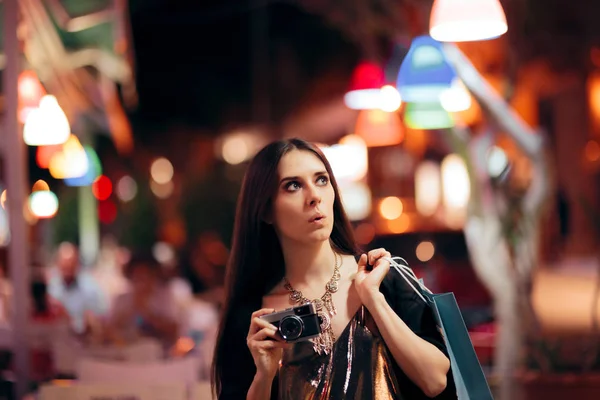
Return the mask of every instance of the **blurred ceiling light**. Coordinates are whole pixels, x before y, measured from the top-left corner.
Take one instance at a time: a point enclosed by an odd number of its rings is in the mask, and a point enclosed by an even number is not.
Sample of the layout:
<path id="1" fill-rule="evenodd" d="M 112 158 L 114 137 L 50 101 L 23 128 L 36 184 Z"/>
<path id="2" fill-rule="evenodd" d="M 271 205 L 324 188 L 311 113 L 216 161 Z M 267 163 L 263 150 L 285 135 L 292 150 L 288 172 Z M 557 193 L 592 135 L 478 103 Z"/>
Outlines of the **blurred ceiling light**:
<path id="1" fill-rule="evenodd" d="M 38 107 L 41 99 L 46 93 L 35 72 L 30 70 L 25 70 L 20 73 L 18 79 L 18 118 L 21 123 L 25 123 L 30 112 Z"/>
<path id="2" fill-rule="evenodd" d="M 121 201 L 126 202 L 130 201 L 134 199 L 137 193 L 137 184 L 135 180 L 130 176 L 126 175 L 119 179 L 117 183 L 115 193 L 116 191 L 117 196 Z"/>
<path id="3" fill-rule="evenodd" d="M 600 131 L 600 73 L 596 71 L 589 74 L 587 82 L 587 91 L 588 101 L 590 112 L 590 117 L 594 130 Z M 599 61 L 600 59 L 600 50 L 596 49 L 598 56 Z"/>
<path id="4" fill-rule="evenodd" d="M 174 186 L 173 181 L 169 181 L 166 183 L 160 184 L 155 181 L 153 179 L 150 183 L 150 187 L 155 196 L 161 199 L 165 199 L 171 196 L 174 190 Z"/>
<path id="5" fill-rule="evenodd" d="M 224 141 L 222 149 L 222 156 L 224 160 L 228 163 L 232 165 L 236 165 L 241 163 L 245 161 L 250 158 L 250 152 L 247 143 L 247 139 L 242 136 L 230 136 L 232 137 L 227 137 Z"/>
<path id="6" fill-rule="evenodd" d="M 430 161 L 424 161 L 415 169 L 415 197 L 416 209 L 421 215 L 428 216 L 434 215 L 438 208 L 441 201 L 441 177 L 440 168 L 437 163 Z"/>
<path id="7" fill-rule="evenodd" d="M 428 241 L 422 241 L 417 245 L 416 250 L 416 255 L 417 257 L 421 262 L 425 262 L 430 261 L 433 257 L 435 253 L 435 248 L 432 242 Z"/>
<path id="8" fill-rule="evenodd" d="M 438 102 L 441 93 L 445 90 L 449 88 L 456 77 L 456 73 L 454 69 L 447 60 L 441 44 L 428 36 L 418 36 L 412 42 L 409 50 L 401 65 L 398 75 L 396 86 L 403 102 Z"/>
<path id="9" fill-rule="evenodd" d="M 394 196 L 390 196 L 382 199 L 379 205 L 379 211 L 381 215 L 384 219 L 390 220 L 394 220 L 398 218 L 402 215 L 403 209 L 403 203 L 399 198 Z"/>
<path id="10" fill-rule="evenodd" d="M 384 85 L 380 90 L 379 108 L 383 111 L 388 112 L 393 112 L 397 111 L 400 107 L 402 102 L 400 94 L 397 89 L 393 86 L 389 85 Z"/>
<path id="11" fill-rule="evenodd" d="M 38 146 L 36 153 L 36 162 L 39 167 L 45 169 L 49 168 L 49 165 L 51 157 L 62 149 L 62 145 L 60 144 L 58 145 Z"/>
<path id="12" fill-rule="evenodd" d="M 352 76 L 349 90 L 344 97 L 344 102 L 348 108 L 357 110 L 368 109 L 376 109 L 380 107 L 380 90 L 385 82 L 385 74 L 383 69 L 379 64 L 367 61 L 363 61 L 355 69 Z"/>
<path id="13" fill-rule="evenodd" d="M 432 130 L 441 129 L 447 129 L 454 126 L 454 121 L 451 115 L 444 109 L 440 103 L 407 103 L 405 110 L 405 115 L 404 120 L 407 126 L 412 129 Z"/>
<path id="14" fill-rule="evenodd" d="M 430 34 L 435 40 L 446 42 L 461 42 L 486 40 L 496 38 L 506 33 L 508 28 L 505 14 L 499 0 L 435 0 L 433 4 L 430 16 Z"/>
<path id="15" fill-rule="evenodd" d="M 163 242 L 156 242 L 152 248 L 152 253 L 154 257 L 160 264 L 167 265 L 171 264 L 175 262 L 175 255 L 176 257 L 175 251 L 171 245 L 167 243 Z"/>
<path id="16" fill-rule="evenodd" d="M 98 209 L 98 217 L 100 221 L 104 224 L 110 224 L 114 222 L 117 216 L 117 207 L 115 203 L 109 199 L 105 201 L 99 201 L 97 209 Z"/>
<path id="17" fill-rule="evenodd" d="M 28 204 L 29 209 L 34 216 L 39 219 L 51 218 L 56 215 L 58 208 L 58 199 L 54 193 L 48 190 L 43 191 L 37 191 L 30 194 Z"/>
<path id="18" fill-rule="evenodd" d="M 50 189 L 48 183 L 45 181 L 40 179 L 35 182 L 32 188 L 32 194 L 33 192 L 42 191 L 49 191 Z"/>
<path id="19" fill-rule="evenodd" d="M 89 161 L 85 150 L 75 135 L 70 135 L 69 139 L 63 145 L 61 150 L 53 155 L 50 160 L 49 167 L 50 174 L 56 179 L 78 178 L 83 176 L 88 172 L 89 166 Z"/>
<path id="20" fill-rule="evenodd" d="M 39 108 L 33 109 L 28 115 L 24 126 L 23 135 L 25 143 L 31 146 L 49 145 L 53 145 L 65 143 L 69 139 L 71 131 L 68 119 L 54 96 L 50 95 L 45 95 L 40 101 Z"/>
<path id="21" fill-rule="evenodd" d="M 468 204 L 470 197 L 470 180 L 466 166 L 462 158 L 456 154 L 449 154 L 443 160 L 441 165 L 442 187 L 443 200 L 445 211 L 446 222 L 453 228 L 458 228 L 464 221 Z"/>
<path id="22" fill-rule="evenodd" d="M 386 221 L 388 230 L 392 233 L 398 234 L 406 232 L 409 230 L 411 223 L 411 219 L 408 215 L 404 213 L 395 219 Z"/>
<path id="23" fill-rule="evenodd" d="M 151 165 L 150 172 L 152 178 L 156 183 L 161 184 L 165 184 L 171 181 L 173 177 L 174 173 L 174 169 L 172 164 L 167 158 L 161 157 L 153 161 Z"/>
<path id="24" fill-rule="evenodd" d="M 448 112 L 459 112 L 464 111 L 469 109 L 471 105 L 471 96 L 463 84 L 459 79 L 455 79 L 450 88 L 443 91 L 440 95 L 440 101 L 443 108 Z"/>
<path id="25" fill-rule="evenodd" d="M 355 134 L 361 137 L 365 142 L 368 147 L 390 146 L 400 144 L 404 138 L 404 132 L 400 117 L 396 112 L 386 112 L 379 109 L 372 110 L 361 110 L 358 115 L 355 127 Z"/>
<path id="26" fill-rule="evenodd" d="M 339 144 L 327 146 L 321 148 L 330 164 L 336 179 L 340 181 L 356 181 L 360 180 L 366 176 L 368 169 L 368 151 L 365 143 L 363 139 L 356 135 L 348 135 L 341 139 Z"/>
<path id="27" fill-rule="evenodd" d="M 351 221 L 358 221 L 366 219 L 370 215 L 372 206 L 371 199 L 371 192 L 369 188 L 365 183 L 359 182 L 351 182 L 351 183 L 340 184 L 340 196 L 344 206 L 344 208 L 348 217 Z"/>
<path id="28" fill-rule="evenodd" d="M 94 149 L 89 146 L 83 146 L 88 162 L 88 168 L 87 172 L 83 175 L 79 177 L 71 178 L 65 178 L 64 182 L 66 186 L 76 187 L 80 187 L 92 185 L 102 174 L 102 167 L 98 156 Z"/>
<path id="29" fill-rule="evenodd" d="M 113 186 L 111 181 L 106 175 L 102 175 L 95 180 L 92 185 L 92 191 L 95 198 L 101 201 L 107 200 L 111 195 L 113 191 Z"/>
<path id="30" fill-rule="evenodd" d="M 495 178 L 499 177 L 506 171 L 509 166 L 509 161 L 507 156 L 503 149 L 497 146 L 493 146 L 488 150 L 487 157 L 487 169 L 490 177 Z"/>

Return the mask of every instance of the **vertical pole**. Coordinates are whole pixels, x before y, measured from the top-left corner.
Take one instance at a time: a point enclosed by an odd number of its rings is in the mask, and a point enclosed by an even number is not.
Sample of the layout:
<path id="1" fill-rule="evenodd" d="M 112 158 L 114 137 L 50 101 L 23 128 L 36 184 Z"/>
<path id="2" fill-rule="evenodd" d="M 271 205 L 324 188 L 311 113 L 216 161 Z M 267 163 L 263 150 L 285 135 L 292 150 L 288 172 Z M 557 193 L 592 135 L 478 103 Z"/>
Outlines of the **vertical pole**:
<path id="1" fill-rule="evenodd" d="M 100 246 L 100 232 L 97 199 L 93 196 L 92 185 L 84 186 L 78 188 L 78 214 L 79 236 L 79 245 L 81 261 L 84 267 L 90 267 L 94 265 L 97 260 Z M 79 116 L 75 122 L 77 132 L 82 145 L 89 145 L 91 141 L 91 137 L 88 124 L 84 116 Z"/>
<path id="2" fill-rule="evenodd" d="M 96 198 L 94 197 L 91 186 L 83 186 L 78 188 L 78 212 L 79 234 L 79 244 L 81 260 L 84 267 L 91 267 L 96 262 L 99 251 L 100 244 L 99 231 L 99 224 Z"/>
<path id="3" fill-rule="evenodd" d="M 29 374 L 28 350 L 25 338 L 25 332 L 29 315 L 29 276 L 30 272 L 28 227 L 23 215 L 23 209 L 26 194 L 28 189 L 26 183 L 28 179 L 25 144 L 22 140 L 17 117 L 19 61 L 20 57 L 17 29 L 19 18 L 18 0 L 5 0 L 3 4 L 4 17 L 3 21 L 4 51 L 6 59 L 6 65 L 3 75 L 4 101 L 5 107 L 4 126 L 5 158 L 9 219 L 11 235 L 8 264 L 13 287 L 14 299 L 14 308 L 12 312 L 12 326 L 14 337 L 14 365 L 16 376 L 16 398 L 20 399 L 27 394 Z"/>

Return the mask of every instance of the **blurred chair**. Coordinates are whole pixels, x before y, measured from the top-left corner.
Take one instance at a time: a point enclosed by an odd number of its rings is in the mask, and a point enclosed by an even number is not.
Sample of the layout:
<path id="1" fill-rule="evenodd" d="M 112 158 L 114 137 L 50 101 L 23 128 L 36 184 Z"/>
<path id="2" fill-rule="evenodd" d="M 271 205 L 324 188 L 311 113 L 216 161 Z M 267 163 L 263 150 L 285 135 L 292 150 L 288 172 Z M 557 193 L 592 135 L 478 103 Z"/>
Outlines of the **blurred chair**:
<path id="1" fill-rule="evenodd" d="M 151 338 L 141 338 L 133 343 L 123 346 L 96 346 L 85 348 L 82 356 L 90 358 L 105 360 L 114 360 L 138 363 L 151 362 L 158 361 L 164 358 L 164 350 L 160 342 Z"/>
<path id="2" fill-rule="evenodd" d="M 167 360 L 161 362 L 147 363 L 141 364 L 137 363 L 97 360 L 84 357 L 79 360 L 77 367 L 77 373 L 78 381 L 82 383 L 131 383 L 152 384 L 173 383 L 186 384 L 190 386 L 198 381 L 199 365 L 199 359 L 195 357 L 186 357 L 181 359 Z"/>
<path id="3" fill-rule="evenodd" d="M 130 345 L 121 347 L 115 346 L 98 346 L 86 347 L 73 338 L 66 338 L 62 337 L 52 342 L 52 354 L 55 372 L 63 376 L 75 376 L 79 360 L 84 358 L 111 361 L 119 361 L 137 363 L 141 363 L 156 362 L 164 358 L 164 351 L 161 345 L 158 341 L 151 339 L 143 339 Z"/>
<path id="4" fill-rule="evenodd" d="M 70 386 L 50 385 L 44 385 L 40 388 L 38 400 L 72 400 L 95 399 L 102 399 L 106 398 L 115 399 L 160 400 L 187 400 L 185 384 L 158 384 L 154 385 L 142 384 L 75 384 Z"/>

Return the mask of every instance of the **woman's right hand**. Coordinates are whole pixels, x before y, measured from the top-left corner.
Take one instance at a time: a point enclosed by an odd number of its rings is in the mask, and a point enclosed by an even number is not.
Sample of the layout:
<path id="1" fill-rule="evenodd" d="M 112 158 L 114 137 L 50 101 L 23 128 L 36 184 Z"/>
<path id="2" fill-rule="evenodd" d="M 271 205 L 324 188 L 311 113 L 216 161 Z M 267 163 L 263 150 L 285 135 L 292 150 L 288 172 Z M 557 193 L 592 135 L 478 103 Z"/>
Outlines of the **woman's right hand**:
<path id="1" fill-rule="evenodd" d="M 278 331 L 276 327 L 268 322 L 259 317 L 273 312 L 276 310 L 264 308 L 256 311 L 252 314 L 250 326 L 247 339 L 247 343 L 255 363 L 257 370 L 256 374 L 272 380 L 275 376 L 282 356 L 283 349 L 293 346 L 287 343 L 278 335 Z"/>

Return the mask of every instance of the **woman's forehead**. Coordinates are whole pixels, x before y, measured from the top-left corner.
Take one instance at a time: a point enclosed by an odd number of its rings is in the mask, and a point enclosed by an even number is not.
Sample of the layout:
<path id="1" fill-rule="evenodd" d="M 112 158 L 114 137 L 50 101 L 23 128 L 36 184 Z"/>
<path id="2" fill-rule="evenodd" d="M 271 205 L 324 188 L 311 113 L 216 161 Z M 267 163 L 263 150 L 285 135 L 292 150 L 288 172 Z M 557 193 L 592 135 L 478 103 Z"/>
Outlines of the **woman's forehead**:
<path id="1" fill-rule="evenodd" d="M 321 171 L 325 171 L 325 166 L 318 156 L 311 152 L 307 151 L 293 150 L 283 156 L 280 161 L 278 168 L 279 175 L 282 179 L 286 177 L 297 176 L 299 177 L 309 175 L 311 176 L 316 173 Z"/>

